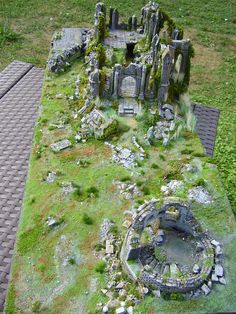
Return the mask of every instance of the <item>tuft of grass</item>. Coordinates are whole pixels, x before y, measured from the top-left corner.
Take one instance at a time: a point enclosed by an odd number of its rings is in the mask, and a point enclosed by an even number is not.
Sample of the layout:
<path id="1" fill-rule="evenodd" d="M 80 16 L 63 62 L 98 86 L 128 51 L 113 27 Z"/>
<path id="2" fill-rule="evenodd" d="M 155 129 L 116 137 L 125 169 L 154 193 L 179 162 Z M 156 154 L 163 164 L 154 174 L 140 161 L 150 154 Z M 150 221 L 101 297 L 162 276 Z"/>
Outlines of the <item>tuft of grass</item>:
<path id="1" fill-rule="evenodd" d="M 163 161 L 167 160 L 166 159 L 166 158 L 163 154 L 159 154 L 159 158 Z"/>
<path id="2" fill-rule="evenodd" d="M 130 176 L 125 176 L 121 178 L 120 181 L 123 182 L 130 182 L 132 180 Z"/>
<path id="3" fill-rule="evenodd" d="M 32 312 L 35 313 L 39 313 L 41 308 L 41 302 L 37 300 L 37 301 L 34 302 L 32 306 Z"/>
<path id="4" fill-rule="evenodd" d="M 87 225 L 91 225 L 95 222 L 93 220 L 88 214 L 84 213 L 82 217 L 83 224 L 84 223 Z"/>
<path id="5" fill-rule="evenodd" d="M 102 260 L 100 261 L 98 261 L 95 267 L 95 271 L 101 274 L 103 274 L 105 270 L 106 266 L 106 262 Z"/>
<path id="6" fill-rule="evenodd" d="M 77 184 L 73 184 L 74 189 L 73 196 L 76 198 L 74 199 L 79 199 L 83 194 L 82 187 Z"/>
<path id="7" fill-rule="evenodd" d="M 43 273 L 46 269 L 46 265 L 44 263 L 40 263 L 37 265 L 37 269 L 41 272 Z"/>
<path id="8" fill-rule="evenodd" d="M 151 168 L 155 169 L 159 169 L 159 166 L 155 163 L 154 162 L 151 166 Z"/>
<path id="9" fill-rule="evenodd" d="M 144 194 L 145 195 L 150 195 L 150 193 L 151 193 L 149 188 L 146 186 L 145 185 L 142 189 L 142 191 Z"/>
<path id="10" fill-rule="evenodd" d="M 8 23 L 3 23 L 1 24 L 0 25 L 0 48 L 2 48 L 6 45 L 17 41 L 21 38 L 20 34 L 17 33 L 13 31 Z"/>
<path id="11" fill-rule="evenodd" d="M 92 186 L 93 187 L 88 188 L 86 191 L 89 197 L 96 197 L 96 199 L 99 195 L 99 191 L 96 187 Z"/>
<path id="12" fill-rule="evenodd" d="M 75 258 L 71 257 L 68 259 L 68 263 L 71 265 L 75 265 L 76 263 L 76 262 Z"/>

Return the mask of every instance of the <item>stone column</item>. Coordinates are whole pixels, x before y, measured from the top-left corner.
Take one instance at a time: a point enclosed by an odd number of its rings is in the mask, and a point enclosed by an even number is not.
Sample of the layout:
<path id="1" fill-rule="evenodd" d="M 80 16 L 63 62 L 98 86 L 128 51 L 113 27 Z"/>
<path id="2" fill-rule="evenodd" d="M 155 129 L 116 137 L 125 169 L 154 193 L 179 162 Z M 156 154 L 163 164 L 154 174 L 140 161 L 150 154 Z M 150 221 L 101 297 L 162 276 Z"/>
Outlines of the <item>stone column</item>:
<path id="1" fill-rule="evenodd" d="M 132 17 L 132 26 L 131 30 L 134 31 L 138 30 L 137 29 L 137 18 L 134 14 Z"/>
<path id="2" fill-rule="evenodd" d="M 146 65 L 143 65 L 142 70 L 141 86 L 140 89 L 139 99 L 144 100 L 145 95 L 145 91 L 146 77 L 146 71 L 147 73 Z"/>
<path id="3" fill-rule="evenodd" d="M 119 14 L 117 9 L 114 9 L 112 12 L 112 19 L 111 28 L 112 30 L 116 30 L 118 28 L 119 18 Z"/>
<path id="4" fill-rule="evenodd" d="M 114 89 L 113 96 L 116 100 L 118 97 L 118 91 L 119 83 L 118 85 L 119 81 L 119 72 L 117 71 L 115 71 L 114 78 Z"/>

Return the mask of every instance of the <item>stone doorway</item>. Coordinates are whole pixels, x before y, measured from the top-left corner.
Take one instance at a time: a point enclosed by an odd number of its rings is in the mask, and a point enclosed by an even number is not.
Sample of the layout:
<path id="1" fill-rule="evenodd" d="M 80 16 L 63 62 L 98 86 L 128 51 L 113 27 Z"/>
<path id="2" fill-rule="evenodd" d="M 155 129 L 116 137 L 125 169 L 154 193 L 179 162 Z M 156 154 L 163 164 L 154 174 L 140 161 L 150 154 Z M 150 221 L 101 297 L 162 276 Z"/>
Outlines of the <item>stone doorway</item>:
<path id="1" fill-rule="evenodd" d="M 126 76 L 122 81 L 120 91 L 120 96 L 122 97 L 135 98 L 136 96 L 136 88 L 137 86 L 135 78 L 131 76 Z"/>

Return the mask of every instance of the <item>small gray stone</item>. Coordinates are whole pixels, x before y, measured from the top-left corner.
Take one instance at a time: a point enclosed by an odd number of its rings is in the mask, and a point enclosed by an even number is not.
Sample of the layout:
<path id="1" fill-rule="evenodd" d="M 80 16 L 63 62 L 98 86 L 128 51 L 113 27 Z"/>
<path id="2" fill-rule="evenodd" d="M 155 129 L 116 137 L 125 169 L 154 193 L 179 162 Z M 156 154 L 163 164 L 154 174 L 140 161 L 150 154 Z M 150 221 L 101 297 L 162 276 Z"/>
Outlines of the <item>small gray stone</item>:
<path id="1" fill-rule="evenodd" d="M 49 172 L 46 179 L 47 183 L 53 183 L 55 179 L 56 175 L 56 173 L 54 172 Z"/>
<path id="2" fill-rule="evenodd" d="M 123 307 L 119 307 L 121 308 L 116 309 L 116 314 L 127 314 L 127 312 L 125 308 Z"/>
<path id="3" fill-rule="evenodd" d="M 118 290 L 123 288 L 124 286 L 124 282 L 120 282 L 116 285 L 116 289 L 118 289 Z"/>
<path id="4" fill-rule="evenodd" d="M 200 268 L 196 263 L 193 268 L 193 273 L 198 274 L 200 272 Z"/>
<path id="5" fill-rule="evenodd" d="M 212 245 L 216 247 L 220 245 L 221 244 L 217 241 L 216 240 L 212 240 L 211 243 Z"/>
<path id="6" fill-rule="evenodd" d="M 218 244 L 218 246 L 216 246 L 215 251 L 216 257 L 220 257 L 223 253 L 221 248 Z"/>
<path id="7" fill-rule="evenodd" d="M 164 113 L 165 118 L 168 120 L 173 120 L 174 118 L 174 114 L 168 109 L 166 109 Z"/>
<path id="8" fill-rule="evenodd" d="M 208 295 L 211 291 L 209 287 L 205 284 L 203 284 L 203 286 L 201 288 L 205 295 Z"/>
<path id="9" fill-rule="evenodd" d="M 220 277 L 219 280 L 220 283 L 224 285 L 226 285 L 226 281 L 224 277 Z"/>
<path id="10" fill-rule="evenodd" d="M 49 217 L 47 221 L 47 225 L 50 227 L 52 227 L 56 225 L 57 223 L 55 219 L 51 217 Z"/>
<path id="11" fill-rule="evenodd" d="M 51 149 L 55 152 L 58 152 L 65 149 L 70 147 L 72 145 L 70 141 L 67 139 L 63 139 L 65 140 L 62 140 L 53 144 L 50 145 Z"/>
<path id="12" fill-rule="evenodd" d="M 218 283 L 219 281 L 219 279 L 215 273 L 213 271 L 212 275 L 211 280 L 212 278 L 212 282 Z"/>
<path id="13" fill-rule="evenodd" d="M 222 266 L 218 264 L 216 264 L 215 267 L 215 272 L 216 276 L 221 277 L 223 277 L 224 271 Z"/>
<path id="14" fill-rule="evenodd" d="M 164 241 L 163 236 L 159 235 L 158 235 L 155 240 L 157 240 L 155 241 L 159 244 L 163 243 L 163 239 Z"/>

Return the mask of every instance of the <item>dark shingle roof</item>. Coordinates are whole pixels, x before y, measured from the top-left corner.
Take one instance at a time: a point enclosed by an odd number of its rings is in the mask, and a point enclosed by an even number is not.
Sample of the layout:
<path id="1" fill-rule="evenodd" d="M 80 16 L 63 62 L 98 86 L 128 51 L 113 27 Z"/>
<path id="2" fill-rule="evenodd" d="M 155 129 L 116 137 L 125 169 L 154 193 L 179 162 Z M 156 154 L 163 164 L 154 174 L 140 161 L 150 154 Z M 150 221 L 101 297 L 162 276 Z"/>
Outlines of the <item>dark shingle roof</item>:
<path id="1" fill-rule="evenodd" d="M 220 113 L 218 109 L 205 106 L 201 104 L 195 103 L 193 103 L 192 106 L 193 113 L 195 114 L 197 120 L 196 131 L 199 136 L 203 146 L 204 146 L 207 155 L 209 156 L 213 156 L 214 149 L 217 131 L 218 122 Z"/>

